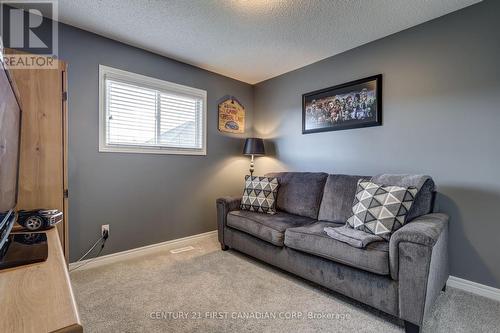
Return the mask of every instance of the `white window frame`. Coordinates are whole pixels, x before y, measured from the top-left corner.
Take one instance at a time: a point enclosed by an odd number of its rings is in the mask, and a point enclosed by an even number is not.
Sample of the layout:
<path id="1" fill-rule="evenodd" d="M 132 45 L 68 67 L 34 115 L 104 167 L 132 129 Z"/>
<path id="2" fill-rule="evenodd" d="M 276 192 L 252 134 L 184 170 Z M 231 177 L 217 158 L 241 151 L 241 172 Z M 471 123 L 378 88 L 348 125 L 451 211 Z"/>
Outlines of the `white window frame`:
<path id="1" fill-rule="evenodd" d="M 203 90 L 170 82 L 138 74 L 106 66 L 99 64 L 99 152 L 139 153 L 152 154 L 169 154 L 192 155 L 206 155 L 207 147 L 207 92 Z M 202 113 L 202 133 L 201 138 L 202 142 L 201 149 L 191 148 L 165 147 L 156 147 L 138 146 L 122 144 L 107 144 L 106 139 L 107 129 L 106 90 L 105 78 L 113 79 L 138 86 L 156 90 L 161 92 L 178 94 L 201 98 L 203 102 Z"/>

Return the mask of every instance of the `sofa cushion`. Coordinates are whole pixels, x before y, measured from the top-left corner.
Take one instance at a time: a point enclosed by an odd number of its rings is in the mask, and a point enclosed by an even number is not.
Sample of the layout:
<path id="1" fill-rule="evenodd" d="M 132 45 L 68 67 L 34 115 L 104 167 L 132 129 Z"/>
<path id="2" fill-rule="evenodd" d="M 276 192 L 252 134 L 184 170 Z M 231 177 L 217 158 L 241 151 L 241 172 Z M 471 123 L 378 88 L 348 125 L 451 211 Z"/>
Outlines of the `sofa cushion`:
<path id="1" fill-rule="evenodd" d="M 268 177 L 278 177 L 280 186 L 277 199 L 277 209 L 285 212 L 310 218 L 317 219 L 325 183 L 328 175 L 324 173 L 296 172 L 283 172 L 281 173 L 270 173 L 265 175 Z"/>
<path id="2" fill-rule="evenodd" d="M 352 214 L 352 205 L 356 190 L 358 179 L 366 179 L 370 178 L 366 176 L 344 175 L 329 175 L 326 182 L 318 216 L 318 220 L 324 221 L 344 223 Z"/>
<path id="3" fill-rule="evenodd" d="M 252 235 L 277 246 L 284 246 L 284 233 L 287 228 L 302 226 L 314 222 L 314 220 L 309 218 L 280 212 L 272 215 L 239 210 L 241 211 L 232 211 L 227 214 L 227 225 L 231 227 Z"/>
<path id="4" fill-rule="evenodd" d="M 337 227 L 343 225 L 338 223 L 322 222 L 318 222 L 305 226 L 293 228 L 288 228 L 285 233 L 285 239 L 284 244 L 290 248 L 322 257 L 337 262 L 367 271 L 383 275 L 389 274 L 389 243 L 385 241 L 373 242 L 363 249 L 353 247 L 347 244 L 329 237 L 324 230 L 325 227 Z"/>

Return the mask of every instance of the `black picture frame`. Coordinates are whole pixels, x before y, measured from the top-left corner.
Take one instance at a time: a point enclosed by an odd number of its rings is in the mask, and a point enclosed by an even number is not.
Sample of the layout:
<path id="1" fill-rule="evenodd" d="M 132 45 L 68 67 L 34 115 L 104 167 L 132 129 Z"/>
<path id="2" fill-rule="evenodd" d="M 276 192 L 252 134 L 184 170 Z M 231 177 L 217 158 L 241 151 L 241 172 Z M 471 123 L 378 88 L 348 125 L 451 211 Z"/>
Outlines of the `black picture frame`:
<path id="1" fill-rule="evenodd" d="M 333 131 L 376 126 L 382 126 L 382 74 L 372 76 L 307 93 L 302 95 L 302 134 L 306 134 L 329 131 Z M 324 107 L 323 103 L 328 103 Z"/>

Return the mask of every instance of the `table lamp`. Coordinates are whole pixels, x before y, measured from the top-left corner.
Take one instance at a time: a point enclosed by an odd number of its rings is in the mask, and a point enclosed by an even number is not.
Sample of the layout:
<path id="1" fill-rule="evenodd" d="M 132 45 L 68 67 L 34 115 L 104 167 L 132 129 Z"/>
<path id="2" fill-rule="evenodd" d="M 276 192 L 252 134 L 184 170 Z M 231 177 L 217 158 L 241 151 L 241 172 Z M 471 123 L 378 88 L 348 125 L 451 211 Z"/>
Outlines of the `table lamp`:
<path id="1" fill-rule="evenodd" d="M 251 157 L 250 167 L 249 172 L 250 170 L 250 175 L 253 176 L 254 168 L 254 156 L 256 155 L 260 156 L 265 155 L 265 151 L 263 139 L 259 138 L 247 138 L 245 142 L 244 148 L 243 151 L 243 155 L 250 155 Z"/>

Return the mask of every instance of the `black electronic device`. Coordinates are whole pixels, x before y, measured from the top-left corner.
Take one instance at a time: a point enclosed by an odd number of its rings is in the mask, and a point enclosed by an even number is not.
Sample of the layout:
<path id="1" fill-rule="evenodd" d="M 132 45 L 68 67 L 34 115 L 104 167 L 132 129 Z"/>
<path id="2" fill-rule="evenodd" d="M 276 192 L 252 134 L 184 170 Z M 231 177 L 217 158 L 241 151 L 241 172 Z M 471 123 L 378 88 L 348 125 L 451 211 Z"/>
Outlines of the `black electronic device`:
<path id="1" fill-rule="evenodd" d="M 15 214 L 10 214 L 4 219 L 0 220 L 0 249 L 2 249 L 6 243 L 8 239 L 8 237 L 16 219 L 16 218 Z M 0 259 L 1 257 L 1 251 L 0 253 Z"/>
<path id="2" fill-rule="evenodd" d="M 18 197 L 18 184 L 20 145 L 20 137 L 22 112 L 12 85 L 12 81 L 4 65 L 1 47 L 0 50 L 0 171 L 0 269 L 8 268 L 38 262 L 45 261 L 48 255 L 47 236 L 43 233 L 28 233 L 10 234 L 16 219 L 15 209 Z"/>
<path id="3" fill-rule="evenodd" d="M 6 242 L 15 220 L 15 209 L 17 201 L 20 140 L 21 118 L 22 113 L 8 73 L 5 69 L 3 62 L 3 58 L 0 49 L 0 150 L 0 249 L 2 249 Z"/>
<path id="4" fill-rule="evenodd" d="M 10 235 L 3 246 L 0 250 L 0 270 L 44 261 L 47 260 L 48 254 L 47 237 L 45 233 L 17 233 Z"/>

